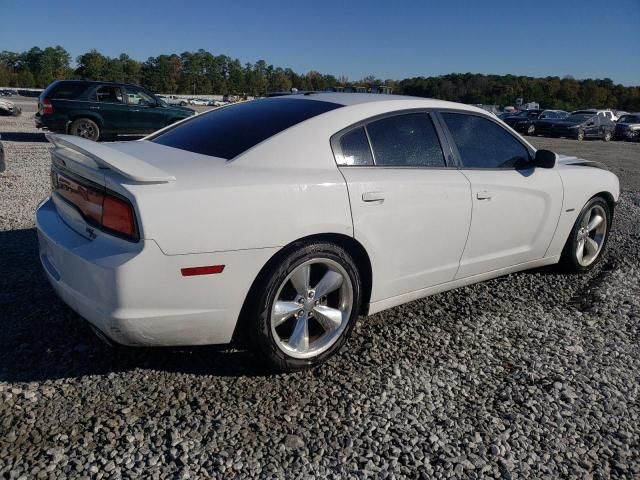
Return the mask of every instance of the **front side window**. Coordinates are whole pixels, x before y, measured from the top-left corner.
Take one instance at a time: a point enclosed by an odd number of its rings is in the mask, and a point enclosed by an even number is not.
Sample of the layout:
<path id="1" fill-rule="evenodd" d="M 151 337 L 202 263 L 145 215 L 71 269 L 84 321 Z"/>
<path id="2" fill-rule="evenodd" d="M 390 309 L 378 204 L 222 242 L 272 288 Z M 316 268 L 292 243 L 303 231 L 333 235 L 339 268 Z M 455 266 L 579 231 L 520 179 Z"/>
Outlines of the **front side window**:
<path id="1" fill-rule="evenodd" d="M 125 89 L 129 105 L 147 106 L 156 104 L 156 100 L 152 96 L 141 90 L 127 86 Z"/>
<path id="2" fill-rule="evenodd" d="M 415 114 L 398 115 L 385 118 L 369 123 L 366 127 L 371 143 L 376 165 L 385 166 L 408 167 L 445 167 L 444 157 L 435 128 L 430 117 L 424 113 L 413 113 Z"/>
<path id="3" fill-rule="evenodd" d="M 122 92 L 120 88 L 116 86 L 100 86 L 96 91 L 97 102 L 116 103 L 124 103 Z"/>
<path id="4" fill-rule="evenodd" d="M 342 157 L 338 159 L 338 164 L 343 165 L 373 165 L 373 160 L 368 140 L 364 127 L 360 127 L 343 135 L 339 140 Z"/>
<path id="5" fill-rule="evenodd" d="M 492 121 L 478 116 L 456 113 L 441 113 L 443 118 L 458 149 L 461 159 L 464 168 L 513 168 L 524 162 L 528 162 L 530 158 L 529 153 L 525 146 L 509 133 Z"/>

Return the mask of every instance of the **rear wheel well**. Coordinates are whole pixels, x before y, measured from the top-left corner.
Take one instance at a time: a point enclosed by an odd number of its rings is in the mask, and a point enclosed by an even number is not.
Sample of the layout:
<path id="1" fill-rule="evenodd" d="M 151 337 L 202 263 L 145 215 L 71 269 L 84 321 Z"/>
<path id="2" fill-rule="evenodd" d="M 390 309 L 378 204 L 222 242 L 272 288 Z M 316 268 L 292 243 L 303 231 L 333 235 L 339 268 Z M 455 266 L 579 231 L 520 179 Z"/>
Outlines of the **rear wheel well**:
<path id="1" fill-rule="evenodd" d="M 296 248 L 312 242 L 322 241 L 334 244 L 343 248 L 351 255 L 358 269 L 362 283 L 362 302 L 360 308 L 360 314 L 365 316 L 368 312 L 372 286 L 372 269 L 369 256 L 362 244 L 350 236 L 334 233 L 326 233 L 303 237 L 292 242 L 282 248 L 270 258 L 260 271 L 249 289 L 242 308 L 233 334 L 232 343 L 237 345 L 246 346 L 248 337 L 247 330 L 249 323 L 249 316 L 254 310 L 256 298 L 255 291 L 266 283 L 269 274 L 278 263 L 283 255 L 291 249 Z"/>

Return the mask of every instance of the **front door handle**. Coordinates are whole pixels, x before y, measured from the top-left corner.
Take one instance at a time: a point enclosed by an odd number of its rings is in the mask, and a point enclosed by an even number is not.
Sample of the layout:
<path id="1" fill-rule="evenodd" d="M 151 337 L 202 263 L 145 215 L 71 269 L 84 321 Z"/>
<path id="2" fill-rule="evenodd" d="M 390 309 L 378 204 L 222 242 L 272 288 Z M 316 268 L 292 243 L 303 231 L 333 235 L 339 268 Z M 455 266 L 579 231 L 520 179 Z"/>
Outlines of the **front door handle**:
<path id="1" fill-rule="evenodd" d="M 492 197 L 490 192 L 485 190 L 481 191 L 478 191 L 476 195 L 477 199 L 480 200 L 491 200 Z"/>
<path id="2" fill-rule="evenodd" d="M 384 196 L 383 192 L 366 192 L 362 194 L 362 200 L 367 203 L 376 204 L 382 204 L 384 201 Z"/>

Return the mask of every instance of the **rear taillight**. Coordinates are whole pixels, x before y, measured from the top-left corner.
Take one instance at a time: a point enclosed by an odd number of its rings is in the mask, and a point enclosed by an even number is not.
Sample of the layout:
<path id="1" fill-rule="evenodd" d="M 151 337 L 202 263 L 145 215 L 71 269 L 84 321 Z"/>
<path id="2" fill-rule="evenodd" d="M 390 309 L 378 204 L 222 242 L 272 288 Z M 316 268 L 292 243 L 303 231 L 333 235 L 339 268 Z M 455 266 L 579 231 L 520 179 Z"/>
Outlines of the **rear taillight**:
<path id="1" fill-rule="evenodd" d="M 132 206 L 128 201 L 106 194 L 104 198 L 102 209 L 102 226 L 131 238 L 136 238 L 136 227 L 135 218 Z"/>
<path id="2" fill-rule="evenodd" d="M 46 98 L 42 100 L 41 107 L 41 114 L 44 115 L 49 114 L 53 114 L 54 112 L 52 104 L 50 100 Z"/>
<path id="3" fill-rule="evenodd" d="M 100 186 L 74 175 L 63 174 L 56 170 L 51 171 L 53 191 L 75 207 L 81 214 L 87 223 L 129 240 L 138 241 L 138 234 L 134 210 L 132 205 L 128 200 L 111 193 Z"/>

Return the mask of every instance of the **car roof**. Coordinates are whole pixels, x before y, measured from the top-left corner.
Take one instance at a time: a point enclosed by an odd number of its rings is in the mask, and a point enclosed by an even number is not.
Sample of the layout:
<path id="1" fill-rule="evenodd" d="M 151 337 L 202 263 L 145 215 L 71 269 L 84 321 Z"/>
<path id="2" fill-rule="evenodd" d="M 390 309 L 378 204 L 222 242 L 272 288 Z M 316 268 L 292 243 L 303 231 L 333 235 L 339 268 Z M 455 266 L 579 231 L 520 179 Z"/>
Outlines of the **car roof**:
<path id="1" fill-rule="evenodd" d="M 392 102 L 405 101 L 415 103 L 416 101 L 422 103 L 421 108 L 454 108 L 460 110 L 466 110 L 475 112 L 488 113 L 487 111 L 474 106 L 442 100 L 420 97 L 398 95 L 367 93 L 322 92 L 316 93 L 311 93 L 287 95 L 280 97 L 270 97 L 273 99 L 280 99 L 285 98 L 290 99 L 294 98 L 302 100 L 311 100 L 328 102 L 345 106 L 350 106 L 378 102 Z"/>

